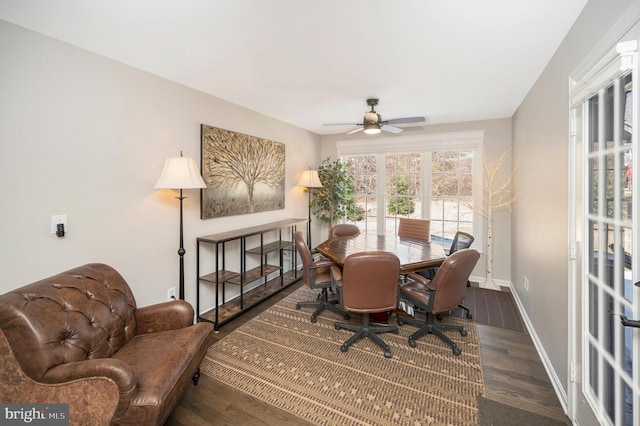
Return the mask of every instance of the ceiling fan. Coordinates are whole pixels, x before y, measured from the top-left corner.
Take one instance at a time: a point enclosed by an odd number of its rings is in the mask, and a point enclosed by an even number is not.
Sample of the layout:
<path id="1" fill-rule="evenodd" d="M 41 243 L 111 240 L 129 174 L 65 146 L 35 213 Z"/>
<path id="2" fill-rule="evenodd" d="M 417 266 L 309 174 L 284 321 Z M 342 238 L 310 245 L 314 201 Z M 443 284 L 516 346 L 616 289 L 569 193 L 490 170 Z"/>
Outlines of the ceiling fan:
<path id="1" fill-rule="evenodd" d="M 391 126 L 394 124 L 401 124 L 423 122 L 425 121 L 425 117 L 409 117 L 392 119 L 383 121 L 381 115 L 376 112 L 374 108 L 378 105 L 379 99 L 371 98 L 366 101 L 371 110 L 364 113 L 363 123 L 339 123 L 323 124 L 326 125 L 349 125 L 358 126 L 357 128 L 346 133 L 348 135 L 363 131 L 367 134 L 376 134 L 382 131 L 393 133 L 399 133 L 403 131 L 402 128 Z"/>

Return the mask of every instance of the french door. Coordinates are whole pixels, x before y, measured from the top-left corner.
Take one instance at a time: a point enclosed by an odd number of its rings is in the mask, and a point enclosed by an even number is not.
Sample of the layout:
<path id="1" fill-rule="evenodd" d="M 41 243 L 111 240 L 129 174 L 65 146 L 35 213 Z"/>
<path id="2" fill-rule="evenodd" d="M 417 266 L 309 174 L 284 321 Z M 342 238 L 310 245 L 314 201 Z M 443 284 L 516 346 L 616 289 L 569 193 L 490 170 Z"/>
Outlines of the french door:
<path id="1" fill-rule="evenodd" d="M 640 329 L 623 325 L 621 318 L 640 319 L 640 290 L 636 285 L 640 263 L 638 256 L 638 190 L 635 180 L 639 168 L 634 160 L 637 155 L 637 101 L 633 98 L 636 70 L 636 43 L 621 43 L 577 86 L 572 96 L 572 172 L 573 186 L 571 243 L 573 268 L 572 298 L 575 302 L 572 320 L 574 343 L 570 363 L 570 379 L 573 384 L 570 391 L 570 414 L 579 424 L 640 425 Z"/>

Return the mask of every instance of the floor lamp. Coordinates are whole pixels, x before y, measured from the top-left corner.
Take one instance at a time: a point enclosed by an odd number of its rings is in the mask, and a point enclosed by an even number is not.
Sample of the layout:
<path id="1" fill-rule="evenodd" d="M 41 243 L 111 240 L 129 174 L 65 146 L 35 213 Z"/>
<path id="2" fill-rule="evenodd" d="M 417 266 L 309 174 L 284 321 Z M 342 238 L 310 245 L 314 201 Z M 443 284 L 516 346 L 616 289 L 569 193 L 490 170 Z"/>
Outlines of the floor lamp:
<path id="1" fill-rule="evenodd" d="M 317 170 L 310 170 L 304 170 L 297 185 L 305 187 L 309 195 L 308 210 L 307 237 L 307 243 L 309 248 L 312 249 L 311 238 L 311 188 L 319 188 L 323 186 L 318 175 Z"/>
<path id="2" fill-rule="evenodd" d="M 162 173 L 154 188 L 157 189 L 179 189 L 180 193 L 179 197 L 175 197 L 180 200 L 180 227 L 179 242 L 180 246 L 178 252 L 180 259 L 179 286 L 179 298 L 184 300 L 184 257 L 185 251 L 183 243 L 183 199 L 188 197 L 183 196 L 183 189 L 189 189 L 206 188 L 206 185 L 200 174 L 196 163 L 193 158 L 183 156 L 181 150 L 180 157 L 168 158 L 165 163 Z"/>

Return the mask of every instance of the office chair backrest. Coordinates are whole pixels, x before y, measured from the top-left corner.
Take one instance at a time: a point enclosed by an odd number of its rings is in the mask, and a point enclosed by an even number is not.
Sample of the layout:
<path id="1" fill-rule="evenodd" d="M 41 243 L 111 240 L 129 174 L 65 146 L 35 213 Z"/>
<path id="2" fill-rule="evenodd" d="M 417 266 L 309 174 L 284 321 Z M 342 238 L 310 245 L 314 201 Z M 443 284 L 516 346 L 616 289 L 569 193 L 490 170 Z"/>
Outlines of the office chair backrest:
<path id="1" fill-rule="evenodd" d="M 358 235 L 360 233 L 360 229 L 356 225 L 352 224 L 337 224 L 332 227 L 330 233 L 330 238 L 334 238 L 352 236 Z"/>
<path id="2" fill-rule="evenodd" d="M 466 293 L 467 281 L 480 256 L 479 252 L 473 249 L 461 249 L 447 257 L 437 271 L 431 283 L 437 289 L 435 299 L 433 306 L 433 313 L 437 313 L 447 311 L 457 306 L 464 300 Z"/>
<path id="3" fill-rule="evenodd" d="M 410 238 L 428 242 L 430 241 L 430 220 L 414 219 L 404 218 L 400 218 L 399 223 L 397 235 L 400 237 Z"/>
<path id="4" fill-rule="evenodd" d="M 392 253 L 381 251 L 371 251 L 352 254 L 345 261 L 342 273 L 342 289 L 343 305 L 346 310 L 354 312 L 385 312 L 396 308 L 397 304 L 400 263 L 398 257 Z"/>
<path id="5" fill-rule="evenodd" d="M 449 254 L 451 254 L 459 250 L 470 247 L 474 240 L 474 238 L 471 234 L 465 233 L 467 232 L 458 231 L 455 235 L 450 249 Z"/>
<path id="6" fill-rule="evenodd" d="M 303 264 L 303 272 L 305 283 L 310 286 L 310 277 L 309 268 L 314 262 L 308 247 L 304 239 L 304 237 L 301 231 L 296 231 L 294 235 L 295 241 L 296 246 L 301 259 Z"/>

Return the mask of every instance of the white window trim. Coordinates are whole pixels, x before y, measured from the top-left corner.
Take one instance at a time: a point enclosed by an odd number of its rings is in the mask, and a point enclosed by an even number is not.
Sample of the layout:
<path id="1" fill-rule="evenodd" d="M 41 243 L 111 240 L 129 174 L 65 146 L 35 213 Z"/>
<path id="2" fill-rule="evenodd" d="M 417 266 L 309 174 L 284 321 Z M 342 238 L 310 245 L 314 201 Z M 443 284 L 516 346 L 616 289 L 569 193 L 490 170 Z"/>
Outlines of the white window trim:
<path id="1" fill-rule="evenodd" d="M 342 140 L 336 141 L 336 152 L 338 158 L 353 155 L 364 155 L 406 152 L 418 152 L 440 150 L 474 150 L 479 154 L 474 157 L 473 167 L 474 171 L 473 181 L 474 189 L 474 199 L 484 206 L 483 183 L 484 176 L 483 163 L 485 130 L 472 130 L 466 131 L 396 136 Z M 474 223 L 473 232 L 475 240 L 473 245 L 481 254 L 484 250 L 485 218 L 480 212 L 474 211 Z"/>

